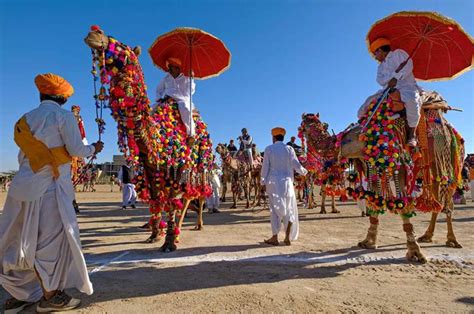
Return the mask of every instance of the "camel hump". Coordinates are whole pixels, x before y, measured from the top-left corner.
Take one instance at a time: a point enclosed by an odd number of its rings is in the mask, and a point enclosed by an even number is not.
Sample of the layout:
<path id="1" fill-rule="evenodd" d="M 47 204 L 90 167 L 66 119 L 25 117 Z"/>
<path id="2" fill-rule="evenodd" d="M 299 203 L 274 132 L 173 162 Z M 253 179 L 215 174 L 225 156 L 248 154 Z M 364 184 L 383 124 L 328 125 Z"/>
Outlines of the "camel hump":
<path id="1" fill-rule="evenodd" d="M 447 102 L 438 92 L 434 91 L 424 91 L 420 94 L 422 106 L 423 109 L 440 109 L 447 110 L 450 108 Z"/>

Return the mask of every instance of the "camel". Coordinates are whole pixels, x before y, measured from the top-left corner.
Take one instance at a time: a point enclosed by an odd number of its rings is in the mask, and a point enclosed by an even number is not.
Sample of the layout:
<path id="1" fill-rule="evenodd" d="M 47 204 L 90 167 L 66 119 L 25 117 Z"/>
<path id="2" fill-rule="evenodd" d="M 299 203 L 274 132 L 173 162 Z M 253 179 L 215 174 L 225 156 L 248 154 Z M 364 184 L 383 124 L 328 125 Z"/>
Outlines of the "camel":
<path id="1" fill-rule="evenodd" d="M 254 192 L 254 199 L 252 203 L 252 207 L 261 206 L 261 202 L 264 197 L 264 188 L 261 184 L 261 172 L 263 164 L 263 158 L 258 152 L 255 144 L 253 144 L 252 151 L 252 155 L 254 159 L 253 166 L 251 173 L 250 194 L 252 194 L 252 189 Z"/>
<path id="2" fill-rule="evenodd" d="M 244 158 L 240 151 L 235 156 L 235 157 L 230 154 L 225 144 L 218 144 L 216 148 L 216 152 L 221 156 L 222 162 L 222 168 L 230 173 L 231 180 L 231 184 L 233 199 L 233 204 L 231 207 L 232 209 L 236 208 L 238 195 L 240 190 L 243 189 L 246 201 L 246 208 L 250 208 L 250 196 L 251 174 L 251 170 L 248 163 Z"/>
<path id="3" fill-rule="evenodd" d="M 453 198 L 456 188 L 462 181 L 460 174 L 464 156 L 464 141 L 459 134 L 443 115 L 450 108 L 445 100 L 437 92 L 425 92 L 421 93 L 422 101 L 422 114 L 417 131 L 417 136 L 420 140 L 420 146 L 425 146 L 420 153 L 414 169 L 420 177 L 423 170 L 428 171 L 423 180 L 423 195 L 417 199 L 416 208 L 424 212 L 432 212 L 430 223 L 423 236 L 418 238 L 418 242 L 432 242 L 436 221 L 441 210 L 446 213 L 447 229 L 447 235 L 446 246 L 454 248 L 462 248 L 461 244 L 456 240 L 452 223 L 452 217 L 454 209 Z M 361 150 L 365 148 L 365 143 L 359 140 L 360 126 L 355 126 L 344 132 L 341 148 L 341 155 L 349 158 L 362 157 Z M 450 178 L 441 178 L 443 174 L 452 174 Z M 404 186 L 405 182 L 400 182 L 400 186 Z M 422 163 L 423 159 L 427 160 L 426 164 Z"/>
<path id="4" fill-rule="evenodd" d="M 150 205 L 151 217 L 149 223 L 153 232 L 146 242 L 156 242 L 166 228 L 165 242 L 160 249 L 164 252 L 175 251 L 183 215 L 192 199 L 199 199 L 199 216 L 196 228 L 202 229 L 202 212 L 205 196 L 210 193 L 206 173 L 213 165 L 212 143 L 205 125 L 197 111 L 192 112 L 196 127 L 196 136 L 187 137 L 176 103 L 172 98 L 161 99 L 152 111 L 147 95 L 143 72 L 137 58 L 142 50 L 138 47 L 132 48 L 105 34 L 99 27 L 93 26 L 85 39 L 86 44 L 93 50 L 93 68 L 92 73 L 95 78 L 98 72 L 94 64 L 98 64 L 101 86 L 96 99 L 102 102 L 108 101 L 108 106 L 117 125 L 119 147 L 128 162 L 133 165 L 137 175 L 134 180 L 139 197 Z M 166 213 L 167 221 L 162 221 L 162 213 Z M 177 218 L 181 219 L 176 223 Z"/>
<path id="5" fill-rule="evenodd" d="M 389 142 L 389 145 L 399 146 L 402 165 L 397 171 L 381 173 L 377 171 L 377 167 L 364 154 L 367 148 L 364 135 L 361 136 L 362 127 L 358 124 L 352 124 L 338 136 L 340 148 L 340 157 L 362 161 L 363 169 L 368 179 L 368 189 L 365 193 L 370 215 L 369 219 L 370 225 L 365 239 L 357 244 L 362 248 L 377 249 L 378 215 L 388 209 L 393 212 L 400 214 L 403 222 L 403 228 L 407 237 L 407 259 L 424 263 L 428 262 L 421 250 L 415 235 L 410 219 L 414 214 L 414 207 L 426 212 L 432 211 L 431 223 L 424 235 L 419 238 L 419 242 L 430 242 L 433 235 L 437 216 L 441 207 L 446 212 L 448 229 L 446 246 L 457 248 L 461 247 L 454 234 L 452 224 L 452 197 L 455 189 L 457 178 L 457 171 L 462 163 L 462 157 L 464 153 L 463 142 L 460 136 L 444 118 L 441 112 L 448 109 L 446 102 L 435 92 L 423 93 L 423 115 L 418 128 L 418 136 L 420 140 L 420 146 L 426 146 L 421 153 L 415 153 L 415 167 L 410 168 L 410 154 L 403 145 L 406 136 L 405 119 L 391 109 L 395 107 L 395 102 L 401 103 L 399 97 L 396 93 L 391 95 L 381 104 L 379 113 L 393 120 L 392 126 L 395 131 L 394 143 Z M 413 202 L 410 199 L 414 184 L 414 180 L 422 171 L 426 171 L 424 178 L 423 194 Z M 443 185 L 443 180 L 438 180 L 431 186 L 430 181 L 432 174 L 436 178 L 442 168 L 453 169 L 452 183 L 447 182 Z M 444 139 L 433 146 L 433 132 L 427 132 L 436 127 Z M 373 110 L 377 100 L 374 100 L 368 110 Z M 413 171 L 414 175 L 410 176 L 408 171 Z M 384 140 L 380 144 L 385 145 Z M 376 120 L 373 125 L 377 124 Z"/>
<path id="6" fill-rule="evenodd" d="M 84 177 L 81 183 L 83 184 L 83 188 L 82 192 L 96 192 L 95 185 L 98 181 L 102 173 L 102 170 L 98 169 L 92 169 L 90 166 L 85 172 Z"/>
<path id="7" fill-rule="evenodd" d="M 359 136 L 361 128 L 359 126 L 346 129 L 341 139 L 340 150 L 340 157 L 353 159 L 364 160 L 363 150 L 365 147 L 365 143 L 359 140 Z M 303 124 L 312 128 L 306 128 L 306 136 L 310 141 L 312 136 L 325 139 L 320 147 L 322 149 L 326 149 L 330 150 L 334 148 L 337 138 L 333 134 L 332 136 L 327 133 L 327 126 L 320 121 L 318 115 L 306 114 L 303 117 Z M 406 208 L 406 215 L 402 215 L 403 224 L 404 230 L 407 235 L 407 259 L 416 259 L 422 262 L 426 262 L 426 257 L 422 254 L 415 237 L 412 224 L 410 222 L 412 208 Z M 366 238 L 358 243 L 359 247 L 370 249 L 376 249 L 377 232 L 379 219 L 378 220 L 379 211 L 372 210 L 369 217 L 370 225 Z M 375 202 L 377 195 L 381 195 L 383 191 L 380 191 L 381 183 L 369 180 L 369 187 L 371 200 Z M 403 169 L 398 174 L 397 179 L 399 187 L 405 187 L 405 172 Z M 368 177 L 374 176 L 373 168 L 366 166 L 366 171 L 368 171 Z M 398 188 L 396 192 L 400 192 Z"/>
<path id="8" fill-rule="evenodd" d="M 303 120 L 299 129 L 299 136 L 302 142 L 304 150 L 306 147 L 306 155 L 303 159 L 303 165 L 309 169 L 311 179 L 309 183 L 310 188 L 308 198 L 308 205 L 311 209 L 314 203 L 313 191 L 312 187 L 314 183 L 321 186 L 321 207 L 320 214 L 327 214 L 325 203 L 327 195 L 331 196 L 331 213 L 340 213 L 335 204 L 335 193 L 327 193 L 327 191 L 336 191 L 338 185 L 342 183 L 343 179 L 344 165 L 340 163 L 337 157 L 338 153 L 335 146 L 335 136 L 331 136 L 327 130 L 329 125 L 321 123 L 313 123 L 319 121 L 319 113 L 315 115 L 309 115 L 303 114 Z"/>

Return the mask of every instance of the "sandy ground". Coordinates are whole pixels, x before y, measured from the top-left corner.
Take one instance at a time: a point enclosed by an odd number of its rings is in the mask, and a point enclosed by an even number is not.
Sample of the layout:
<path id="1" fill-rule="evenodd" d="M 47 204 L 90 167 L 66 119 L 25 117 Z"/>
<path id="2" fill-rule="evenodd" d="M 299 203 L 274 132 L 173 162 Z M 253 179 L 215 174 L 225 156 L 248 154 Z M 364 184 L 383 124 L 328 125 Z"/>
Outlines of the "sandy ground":
<path id="1" fill-rule="evenodd" d="M 178 251 L 165 254 L 157 250 L 162 242 L 151 244 L 143 243 L 149 234 L 136 228 L 148 219 L 146 206 L 141 204 L 135 209 L 120 210 L 121 195 L 117 192 L 110 192 L 110 186 L 99 186 L 98 192 L 76 194 L 82 210 L 78 217 L 82 242 L 95 290 L 93 295 L 87 296 L 72 292 L 76 296 L 81 296 L 83 304 L 78 313 L 166 313 L 275 312 L 279 313 L 296 312 L 474 312 L 474 204 L 468 199 L 468 205 L 457 205 L 455 215 L 455 232 L 464 249 L 445 248 L 446 226 L 444 215 L 440 216 L 433 243 L 421 245 L 431 261 L 423 266 L 405 262 L 405 240 L 400 217 L 388 214 L 382 217 L 379 235 L 379 250 L 361 250 L 354 245 L 366 235 L 369 219 L 360 217 L 360 213 L 354 202 L 338 203 L 341 214 L 317 214 L 318 210 L 300 209 L 300 239 L 291 246 L 268 247 L 261 242 L 271 234 L 268 210 L 257 211 L 245 210 L 242 205 L 231 211 L 229 203 L 223 204 L 221 214 L 204 214 L 204 231 L 192 231 L 197 216 L 192 212 L 186 221 Z M 428 225 L 429 216 L 420 214 L 413 219 L 416 232 L 420 235 Z M 0 288 L 0 302 L 7 298 L 6 292 Z M 5 193 L 0 193 L 0 204 L 4 203 Z M 34 313 L 34 307 L 30 307 L 24 313 Z"/>

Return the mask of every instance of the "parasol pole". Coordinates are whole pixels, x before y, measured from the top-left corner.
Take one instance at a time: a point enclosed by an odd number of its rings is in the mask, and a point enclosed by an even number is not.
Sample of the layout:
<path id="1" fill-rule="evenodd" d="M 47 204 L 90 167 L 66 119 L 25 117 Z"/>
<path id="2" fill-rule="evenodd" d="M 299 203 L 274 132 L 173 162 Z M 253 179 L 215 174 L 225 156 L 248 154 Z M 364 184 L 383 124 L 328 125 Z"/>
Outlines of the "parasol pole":
<path id="1" fill-rule="evenodd" d="M 410 59 L 413 57 L 420 46 L 422 41 L 422 39 L 420 39 L 417 44 L 413 50 L 409 55 L 405 61 L 401 63 L 397 69 L 396 68 L 396 73 L 399 73 L 404 67 Z"/>
<path id="2" fill-rule="evenodd" d="M 189 68 L 189 72 L 190 84 L 189 88 L 190 94 L 189 93 L 190 105 L 190 119 L 189 117 L 190 135 L 194 134 L 193 133 L 193 111 L 192 92 L 193 77 L 192 66 L 192 43 L 190 39 L 188 43 L 189 45 L 189 53 L 190 57 Z"/>

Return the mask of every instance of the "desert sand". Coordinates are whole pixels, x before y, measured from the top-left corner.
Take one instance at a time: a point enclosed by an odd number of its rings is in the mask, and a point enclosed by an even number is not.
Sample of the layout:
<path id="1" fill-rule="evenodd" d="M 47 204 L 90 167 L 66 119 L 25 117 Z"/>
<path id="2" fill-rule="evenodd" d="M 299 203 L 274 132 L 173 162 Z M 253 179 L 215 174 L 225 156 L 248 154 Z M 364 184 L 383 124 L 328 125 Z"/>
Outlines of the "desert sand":
<path id="1" fill-rule="evenodd" d="M 82 298 L 82 305 L 75 313 L 215 313 L 230 312 L 257 313 L 362 312 L 474 312 L 474 204 L 469 198 L 466 205 L 457 205 L 454 217 L 455 234 L 463 249 L 445 247 L 446 231 L 445 214 L 440 215 L 433 242 L 420 244 L 429 260 L 425 266 L 405 261 L 405 238 L 400 217 L 390 214 L 382 215 L 379 230 L 379 248 L 375 250 L 361 250 L 355 244 L 365 237 L 369 219 L 361 216 L 355 202 L 336 203 L 340 214 L 318 214 L 319 209 L 305 209 L 300 205 L 300 238 L 290 246 L 269 246 L 261 243 L 271 234 L 268 210 L 260 208 L 245 209 L 242 203 L 235 209 L 229 209 L 230 203 L 221 204 L 222 213 L 212 214 L 204 213 L 204 230 L 193 231 L 196 214 L 191 212 L 185 222 L 177 251 L 165 254 L 159 251 L 162 241 L 150 245 L 144 242 L 150 233 L 137 228 L 148 220 L 148 208 L 141 202 L 136 209 L 120 210 L 121 196 L 116 186 L 114 193 L 104 184 L 94 193 L 76 193 L 82 211 L 78 216 L 84 253 L 90 272 L 95 291 L 93 295 L 87 296 L 71 291 L 74 296 Z M 416 233 L 421 236 L 429 222 L 429 215 L 419 214 L 413 220 Z M 2 305 L 8 294 L 0 287 L 0 299 Z M 35 313 L 35 306 L 30 306 L 23 313 Z M 4 203 L 6 193 L 0 193 L 0 205 Z"/>

